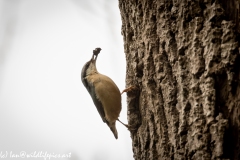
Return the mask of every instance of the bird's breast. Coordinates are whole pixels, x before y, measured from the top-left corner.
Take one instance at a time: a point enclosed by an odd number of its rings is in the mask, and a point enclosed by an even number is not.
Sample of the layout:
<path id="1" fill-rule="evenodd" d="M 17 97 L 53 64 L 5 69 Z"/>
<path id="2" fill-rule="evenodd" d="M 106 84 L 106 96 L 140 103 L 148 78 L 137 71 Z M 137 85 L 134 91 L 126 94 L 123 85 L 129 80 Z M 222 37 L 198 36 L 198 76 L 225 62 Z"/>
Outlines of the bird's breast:
<path id="1" fill-rule="evenodd" d="M 114 121 L 118 119 L 121 109 L 121 95 L 119 90 L 117 86 L 113 81 L 113 80 L 106 76 L 101 74 L 95 74 L 87 77 L 89 82 L 93 85 L 95 89 L 95 93 L 98 100 L 101 101 L 102 104 L 104 109 L 105 114 L 105 118 L 109 121 Z"/>

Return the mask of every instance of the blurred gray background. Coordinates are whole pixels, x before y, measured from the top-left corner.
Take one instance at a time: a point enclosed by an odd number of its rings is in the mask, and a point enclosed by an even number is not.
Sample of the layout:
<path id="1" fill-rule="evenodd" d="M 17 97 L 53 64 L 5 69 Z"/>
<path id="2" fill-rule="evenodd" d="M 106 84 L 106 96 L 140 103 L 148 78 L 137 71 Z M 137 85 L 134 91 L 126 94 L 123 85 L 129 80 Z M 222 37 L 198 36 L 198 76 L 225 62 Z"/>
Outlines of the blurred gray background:
<path id="1" fill-rule="evenodd" d="M 100 46 L 102 50 L 98 58 L 97 67 L 99 72 L 107 75 L 112 78 L 122 91 L 125 87 L 125 58 L 121 33 L 121 19 L 117 0 L 5 0 L 0 0 L 0 112 L 0 152 L 12 151 L 17 154 L 21 151 L 25 151 L 29 153 L 36 151 L 41 151 L 50 153 L 63 154 L 71 153 L 71 158 L 60 158 L 63 160 L 67 159 L 76 160 L 132 160 L 132 153 L 130 135 L 129 131 L 122 125 L 117 122 L 117 126 L 119 137 L 117 141 L 107 125 L 103 123 L 94 105 L 90 96 L 82 84 L 80 77 L 81 70 L 86 61 L 90 60 L 92 54 L 92 50 Z M 126 97 L 124 94 L 122 100 L 122 111 L 120 117 L 122 121 L 127 122 Z M 13 159 L 9 157 L 4 159 Z"/>

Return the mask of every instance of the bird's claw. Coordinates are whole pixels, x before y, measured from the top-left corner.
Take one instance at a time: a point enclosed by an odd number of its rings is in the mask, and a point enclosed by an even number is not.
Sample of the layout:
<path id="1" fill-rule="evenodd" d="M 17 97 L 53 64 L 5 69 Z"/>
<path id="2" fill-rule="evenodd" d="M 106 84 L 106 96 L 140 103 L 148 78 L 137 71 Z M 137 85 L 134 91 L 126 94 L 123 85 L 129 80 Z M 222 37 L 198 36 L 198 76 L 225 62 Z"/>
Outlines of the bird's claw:
<path id="1" fill-rule="evenodd" d="M 137 89 L 137 87 L 133 86 L 131 86 L 127 88 L 122 91 L 121 94 L 123 94 L 125 92 L 129 92 Z"/>
<path id="2" fill-rule="evenodd" d="M 122 124 L 131 132 L 137 130 L 137 128 L 131 125 L 125 124 L 118 119 L 116 120 L 118 121 Z"/>
<path id="3" fill-rule="evenodd" d="M 130 132 L 135 131 L 138 129 L 132 125 L 126 125 L 127 128 Z"/>

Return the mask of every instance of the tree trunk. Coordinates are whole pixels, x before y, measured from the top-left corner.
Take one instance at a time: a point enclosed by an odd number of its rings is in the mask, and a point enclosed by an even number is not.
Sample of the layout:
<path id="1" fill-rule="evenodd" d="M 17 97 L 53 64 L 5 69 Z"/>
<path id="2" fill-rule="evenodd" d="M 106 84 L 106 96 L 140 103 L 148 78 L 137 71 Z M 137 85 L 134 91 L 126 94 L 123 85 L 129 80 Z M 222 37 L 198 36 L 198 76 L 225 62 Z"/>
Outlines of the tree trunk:
<path id="1" fill-rule="evenodd" d="M 240 66 L 239 43 L 238 29 L 239 29 L 239 0 L 186 0 L 182 1 L 178 0 L 119 0 L 119 4 L 122 20 L 122 32 L 127 63 L 126 86 L 136 86 L 138 90 L 127 92 L 128 114 L 129 125 L 136 129 L 131 131 L 132 144 L 135 160 L 194 159 L 204 160 L 213 159 L 240 159 Z"/>

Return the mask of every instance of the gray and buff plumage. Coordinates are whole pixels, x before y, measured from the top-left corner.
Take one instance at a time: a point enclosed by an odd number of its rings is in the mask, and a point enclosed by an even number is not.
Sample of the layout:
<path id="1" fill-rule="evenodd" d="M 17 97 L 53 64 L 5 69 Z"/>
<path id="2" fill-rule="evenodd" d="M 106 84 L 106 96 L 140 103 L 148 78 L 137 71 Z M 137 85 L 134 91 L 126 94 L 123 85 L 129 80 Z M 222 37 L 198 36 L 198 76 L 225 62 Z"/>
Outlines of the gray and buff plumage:
<path id="1" fill-rule="evenodd" d="M 102 119 L 109 127 L 117 140 L 118 136 L 117 130 L 115 124 L 118 119 L 119 115 L 121 111 L 121 94 L 117 86 L 113 81 L 112 79 L 105 75 L 101 74 L 97 71 L 96 64 L 97 57 L 101 49 L 100 48 L 96 48 L 93 52 L 92 58 L 83 66 L 81 74 L 81 78 L 82 82 L 88 91 L 91 96 L 96 107 Z"/>

